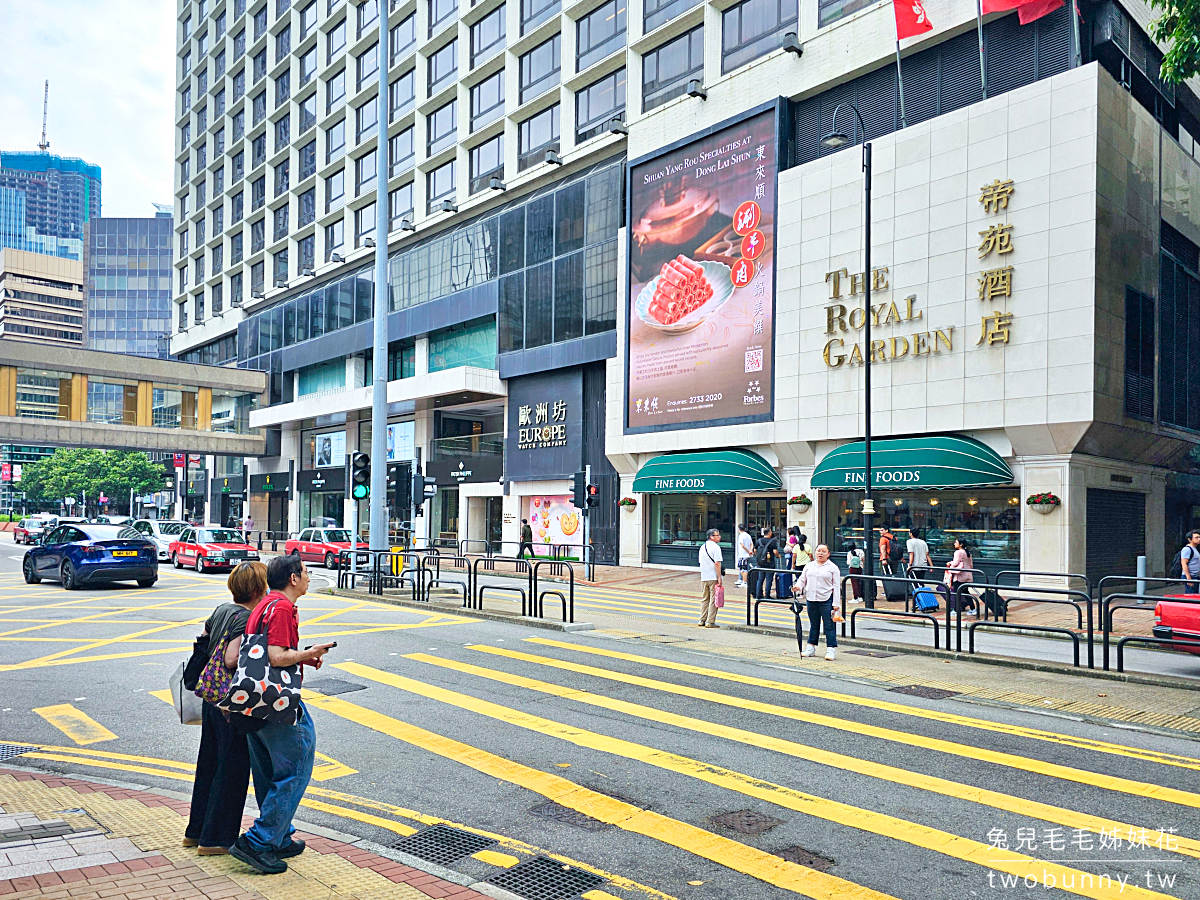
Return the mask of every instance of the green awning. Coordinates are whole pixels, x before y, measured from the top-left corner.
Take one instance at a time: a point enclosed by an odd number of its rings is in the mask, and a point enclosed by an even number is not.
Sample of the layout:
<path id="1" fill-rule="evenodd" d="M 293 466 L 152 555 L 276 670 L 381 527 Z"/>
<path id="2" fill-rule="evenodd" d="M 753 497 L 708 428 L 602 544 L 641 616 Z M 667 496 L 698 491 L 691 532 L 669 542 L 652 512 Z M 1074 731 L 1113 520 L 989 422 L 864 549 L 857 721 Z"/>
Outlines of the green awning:
<path id="1" fill-rule="evenodd" d="M 977 440 L 957 435 L 932 435 L 922 437 L 875 440 L 871 444 L 873 490 L 945 489 L 1011 485 L 1014 477 L 1007 464 L 994 450 Z M 823 458 L 814 471 L 810 486 L 821 489 L 864 490 L 865 442 L 857 441 L 838 447 Z"/>
<path id="2" fill-rule="evenodd" d="M 750 451 L 738 449 L 666 454 L 657 456 L 641 467 L 634 480 L 633 491 L 640 493 L 719 493 L 782 490 L 782 482 L 775 470 L 760 456 Z"/>

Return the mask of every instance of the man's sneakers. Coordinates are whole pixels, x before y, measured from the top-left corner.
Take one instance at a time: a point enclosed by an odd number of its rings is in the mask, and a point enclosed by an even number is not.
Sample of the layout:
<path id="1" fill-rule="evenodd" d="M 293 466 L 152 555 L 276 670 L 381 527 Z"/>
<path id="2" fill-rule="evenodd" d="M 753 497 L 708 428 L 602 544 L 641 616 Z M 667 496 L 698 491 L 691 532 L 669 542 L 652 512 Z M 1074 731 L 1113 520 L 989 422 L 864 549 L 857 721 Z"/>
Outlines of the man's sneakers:
<path id="1" fill-rule="evenodd" d="M 304 841 L 296 838 L 291 838 L 290 843 L 285 847 L 275 852 L 276 858 L 283 860 L 297 856 L 304 852 L 306 845 Z"/>
<path id="2" fill-rule="evenodd" d="M 829 647 L 825 655 L 825 660 L 832 661 L 836 659 L 836 648 Z"/>
<path id="3" fill-rule="evenodd" d="M 243 833 L 229 849 L 229 854 L 235 858 L 264 874 L 281 874 L 287 870 L 287 864 L 279 859 L 274 852 L 267 850 L 259 851 L 252 847 Z"/>
<path id="4" fill-rule="evenodd" d="M 816 645 L 808 644 L 802 652 L 801 656 L 805 658 L 810 658 L 815 656 L 816 650 Z"/>

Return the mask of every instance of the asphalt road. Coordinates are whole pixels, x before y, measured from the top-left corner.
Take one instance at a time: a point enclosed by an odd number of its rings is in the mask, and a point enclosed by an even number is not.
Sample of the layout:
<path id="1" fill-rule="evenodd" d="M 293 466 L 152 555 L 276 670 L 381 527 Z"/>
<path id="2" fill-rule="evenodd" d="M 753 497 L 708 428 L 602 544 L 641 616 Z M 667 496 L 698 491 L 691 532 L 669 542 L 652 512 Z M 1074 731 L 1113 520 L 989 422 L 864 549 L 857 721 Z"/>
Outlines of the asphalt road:
<path id="1" fill-rule="evenodd" d="M 312 594 L 301 601 L 301 641 L 338 640 L 325 668 L 306 677 L 322 757 L 302 815 L 308 820 L 384 843 L 438 820 L 494 837 L 490 855 L 455 860 L 452 867 L 485 878 L 506 861 L 542 849 L 600 874 L 606 894 L 629 898 L 939 898 L 1048 896 L 1200 898 L 1200 746 L 1193 741 L 945 700 L 924 700 L 866 685 L 584 633 L 567 634 Z M 223 575 L 164 570 L 156 588 L 122 586 L 67 592 L 55 584 L 23 585 L 17 547 L 0 552 L 0 742 L 25 742 L 41 748 L 11 761 L 185 791 L 200 729 L 179 725 L 160 693 L 211 609 L 226 598 Z"/>

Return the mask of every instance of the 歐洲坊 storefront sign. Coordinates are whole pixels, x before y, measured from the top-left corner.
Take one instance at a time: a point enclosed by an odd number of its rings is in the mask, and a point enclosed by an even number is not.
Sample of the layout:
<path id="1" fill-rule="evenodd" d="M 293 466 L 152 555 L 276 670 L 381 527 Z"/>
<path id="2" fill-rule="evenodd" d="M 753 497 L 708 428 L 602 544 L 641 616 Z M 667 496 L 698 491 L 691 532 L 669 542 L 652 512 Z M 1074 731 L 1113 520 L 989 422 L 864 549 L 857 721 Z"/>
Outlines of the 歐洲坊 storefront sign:
<path id="1" fill-rule="evenodd" d="M 780 104 L 770 104 L 737 121 L 721 124 L 629 165 L 630 236 L 627 302 L 625 428 L 627 433 L 772 420 L 773 416 L 776 208 Z"/>
<path id="2" fill-rule="evenodd" d="M 343 466 L 335 468 L 320 468 L 309 470 L 299 470 L 296 474 L 296 488 L 298 493 L 325 492 L 345 492 L 345 470 Z"/>
<path id="3" fill-rule="evenodd" d="M 467 483 L 475 483 L 498 482 L 501 478 L 503 470 L 502 458 L 497 455 L 491 455 L 442 460 L 430 460 L 425 467 L 425 475 L 435 477 L 439 486 Z"/>
<path id="4" fill-rule="evenodd" d="M 506 448 L 505 476 L 507 480 L 532 480 L 565 478 L 580 470 L 583 457 L 583 385 L 582 370 L 576 369 L 513 378 L 508 380 L 508 422 Z M 473 469 L 480 461 L 472 458 L 468 463 Z"/>

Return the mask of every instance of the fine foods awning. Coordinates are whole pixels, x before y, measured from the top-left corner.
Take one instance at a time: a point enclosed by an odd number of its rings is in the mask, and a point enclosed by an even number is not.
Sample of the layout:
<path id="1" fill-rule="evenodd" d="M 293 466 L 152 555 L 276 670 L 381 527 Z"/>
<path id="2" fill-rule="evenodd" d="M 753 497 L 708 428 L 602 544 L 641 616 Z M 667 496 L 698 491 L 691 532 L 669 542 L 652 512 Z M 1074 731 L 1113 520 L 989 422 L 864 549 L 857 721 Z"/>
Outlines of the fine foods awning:
<path id="1" fill-rule="evenodd" d="M 933 435 L 921 437 L 873 440 L 871 445 L 873 490 L 943 489 L 1010 485 L 1013 480 L 1012 472 L 1002 458 L 991 448 L 971 438 L 955 435 Z M 811 482 L 811 487 L 823 489 L 863 490 L 865 483 L 865 442 L 857 441 L 838 447 L 825 456 L 815 469 Z"/>
<path id="2" fill-rule="evenodd" d="M 775 470 L 760 456 L 750 451 L 738 449 L 666 454 L 655 457 L 640 468 L 633 484 L 634 493 L 719 493 L 782 490 L 782 482 Z"/>

